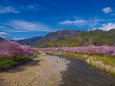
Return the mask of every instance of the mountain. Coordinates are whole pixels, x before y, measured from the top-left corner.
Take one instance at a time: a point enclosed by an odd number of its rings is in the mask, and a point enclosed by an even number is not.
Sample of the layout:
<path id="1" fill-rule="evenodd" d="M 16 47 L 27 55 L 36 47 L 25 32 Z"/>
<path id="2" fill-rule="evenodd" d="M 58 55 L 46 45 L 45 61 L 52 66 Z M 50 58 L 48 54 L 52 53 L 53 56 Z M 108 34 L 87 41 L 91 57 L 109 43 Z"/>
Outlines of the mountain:
<path id="1" fill-rule="evenodd" d="M 20 44 L 25 45 L 34 46 L 35 43 L 43 37 L 41 36 L 37 36 L 32 38 L 20 40 L 16 41 Z"/>
<path id="2" fill-rule="evenodd" d="M 5 39 L 1 37 L 0 38 L 0 42 L 5 41 Z"/>
<path id="3" fill-rule="evenodd" d="M 29 45 L 33 47 L 43 47 L 54 46 L 58 47 L 60 43 L 59 43 L 61 39 L 61 41 L 65 41 L 69 40 L 75 36 L 82 31 L 74 30 L 61 30 L 59 31 L 53 32 L 48 34 L 43 37 L 36 39 L 33 40 L 33 38 L 29 39 L 21 40 L 17 42 L 24 45 Z"/>
<path id="4" fill-rule="evenodd" d="M 111 29 L 113 30 L 107 31 L 98 30 L 86 32 L 82 32 L 74 37 L 70 40 L 70 44 L 72 41 L 74 43 L 78 43 L 80 47 L 81 46 L 85 46 L 92 45 L 98 46 L 107 45 L 115 45 L 115 29 Z"/>
<path id="5" fill-rule="evenodd" d="M 71 39 L 72 38 L 81 32 L 82 31 L 74 30 L 62 30 L 58 31 L 51 33 L 48 34 L 41 39 L 39 43 L 40 43 L 39 47 L 48 47 L 53 46 L 57 47 L 62 46 L 63 43 Z M 62 40 L 63 42 L 62 44 L 61 42 Z"/>
<path id="6" fill-rule="evenodd" d="M 107 45 L 111 46 L 115 45 L 115 29 L 113 29 L 109 31 L 96 30 L 94 31 L 86 31 L 70 30 L 62 30 L 50 33 L 44 36 L 39 38 L 40 37 L 35 38 L 34 36 L 34 38 L 17 41 L 21 44 L 28 45 L 29 45 L 33 47 L 61 47 L 59 46 L 63 47 L 61 46 L 67 47 L 65 46 L 69 47 L 82 46 L 94 45 L 96 46 Z"/>

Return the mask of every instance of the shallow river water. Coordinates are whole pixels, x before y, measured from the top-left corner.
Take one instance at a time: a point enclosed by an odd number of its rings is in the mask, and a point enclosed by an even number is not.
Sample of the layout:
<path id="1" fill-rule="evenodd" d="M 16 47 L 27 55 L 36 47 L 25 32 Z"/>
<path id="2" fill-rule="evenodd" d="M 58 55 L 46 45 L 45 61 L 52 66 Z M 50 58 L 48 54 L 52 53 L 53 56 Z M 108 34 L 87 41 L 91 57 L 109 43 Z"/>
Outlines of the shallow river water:
<path id="1" fill-rule="evenodd" d="M 63 80 L 62 79 L 62 84 L 59 86 L 115 86 L 115 76 L 113 76 L 99 69 L 93 67 L 89 65 L 83 61 L 76 59 L 70 58 L 65 56 L 61 56 L 64 58 L 69 60 L 71 62 L 68 64 L 68 68 L 66 72 L 62 72 L 62 76 L 63 74 L 62 78 Z"/>

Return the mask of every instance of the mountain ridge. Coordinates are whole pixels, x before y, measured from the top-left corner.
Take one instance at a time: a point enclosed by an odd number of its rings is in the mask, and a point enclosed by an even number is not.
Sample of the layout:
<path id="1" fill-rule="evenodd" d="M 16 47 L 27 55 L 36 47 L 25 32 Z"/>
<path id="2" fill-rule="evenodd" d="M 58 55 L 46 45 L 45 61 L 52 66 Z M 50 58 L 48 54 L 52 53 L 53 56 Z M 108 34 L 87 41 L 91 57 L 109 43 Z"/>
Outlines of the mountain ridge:
<path id="1" fill-rule="evenodd" d="M 70 47 L 81 46 L 86 46 L 91 45 L 100 46 L 104 44 L 105 45 L 115 45 L 115 29 L 111 29 L 113 30 L 105 31 L 99 30 L 91 31 L 87 31 L 71 30 L 61 30 L 47 34 L 44 36 L 40 38 L 39 37 L 33 40 L 31 37 L 31 39 L 27 39 L 18 41 L 18 43 L 26 45 L 29 45 L 33 47 L 56 47 L 63 46 L 67 47 L 66 46 Z M 27 43 L 29 42 L 26 40 L 30 40 L 32 42 Z"/>

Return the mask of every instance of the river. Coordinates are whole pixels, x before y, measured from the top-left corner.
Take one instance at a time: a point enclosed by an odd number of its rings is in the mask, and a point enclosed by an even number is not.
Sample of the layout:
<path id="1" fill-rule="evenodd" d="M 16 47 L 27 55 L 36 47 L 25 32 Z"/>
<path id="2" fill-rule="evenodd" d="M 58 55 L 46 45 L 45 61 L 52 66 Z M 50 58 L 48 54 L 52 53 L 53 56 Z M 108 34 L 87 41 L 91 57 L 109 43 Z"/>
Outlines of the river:
<path id="1" fill-rule="evenodd" d="M 65 56 L 61 56 L 64 58 L 70 61 L 70 64 L 69 62 L 67 70 L 66 72 L 62 72 L 63 77 L 62 75 L 63 80 L 61 86 L 115 86 L 115 76 L 112 75 L 108 73 L 97 68 L 95 68 L 90 65 L 89 65 L 83 61 L 82 61 L 78 59 L 70 58 Z"/>
<path id="2" fill-rule="evenodd" d="M 9 70 L 5 72 L 1 72 L 0 75 L 0 86 L 115 86 L 115 76 L 110 75 L 110 74 L 93 67 L 80 60 L 71 58 L 70 57 L 54 55 L 49 54 L 47 55 L 41 56 L 26 64 Z"/>

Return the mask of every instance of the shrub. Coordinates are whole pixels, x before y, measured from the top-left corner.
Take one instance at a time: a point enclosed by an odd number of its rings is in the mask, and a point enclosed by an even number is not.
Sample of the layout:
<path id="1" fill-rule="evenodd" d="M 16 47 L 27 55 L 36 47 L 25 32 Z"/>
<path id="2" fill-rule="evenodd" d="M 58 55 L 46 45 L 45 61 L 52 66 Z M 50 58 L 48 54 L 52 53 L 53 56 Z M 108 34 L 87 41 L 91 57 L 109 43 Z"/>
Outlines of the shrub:
<path id="1" fill-rule="evenodd" d="M 21 65 L 21 64 L 31 60 L 31 58 L 29 56 L 25 55 L 24 56 L 13 58 L 7 58 L 9 57 L 5 58 L 0 58 L 0 71 L 5 69 L 19 65 Z"/>

